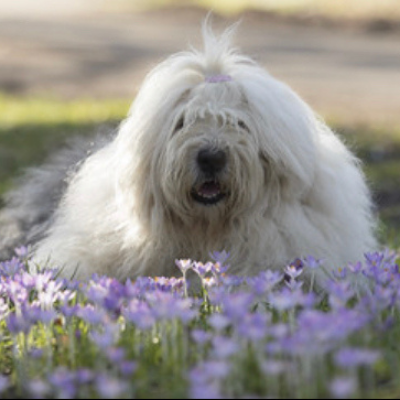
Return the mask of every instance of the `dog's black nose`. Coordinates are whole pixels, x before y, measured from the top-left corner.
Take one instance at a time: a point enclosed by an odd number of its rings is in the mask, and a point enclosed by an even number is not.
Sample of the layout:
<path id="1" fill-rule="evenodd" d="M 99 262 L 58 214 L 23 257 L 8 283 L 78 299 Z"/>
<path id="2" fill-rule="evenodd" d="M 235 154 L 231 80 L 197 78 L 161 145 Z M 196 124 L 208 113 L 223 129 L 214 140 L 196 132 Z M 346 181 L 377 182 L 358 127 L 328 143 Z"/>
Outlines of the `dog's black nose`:
<path id="1" fill-rule="evenodd" d="M 215 174 L 219 172 L 226 166 L 227 160 L 227 156 L 225 152 L 221 150 L 204 149 L 199 152 L 197 156 L 197 162 L 201 171 L 206 174 Z"/>

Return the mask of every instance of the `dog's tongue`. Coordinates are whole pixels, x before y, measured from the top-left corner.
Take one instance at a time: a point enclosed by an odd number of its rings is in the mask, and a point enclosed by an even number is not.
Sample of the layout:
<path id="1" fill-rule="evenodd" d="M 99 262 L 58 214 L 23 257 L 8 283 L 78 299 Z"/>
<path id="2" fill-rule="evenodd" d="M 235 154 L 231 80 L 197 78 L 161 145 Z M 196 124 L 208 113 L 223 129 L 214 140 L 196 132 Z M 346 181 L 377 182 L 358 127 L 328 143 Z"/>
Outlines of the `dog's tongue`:
<path id="1" fill-rule="evenodd" d="M 212 197 L 218 195 L 220 192 L 220 187 L 219 183 L 211 181 L 210 182 L 206 182 L 200 186 L 199 191 L 198 191 L 201 196 L 208 197 Z"/>

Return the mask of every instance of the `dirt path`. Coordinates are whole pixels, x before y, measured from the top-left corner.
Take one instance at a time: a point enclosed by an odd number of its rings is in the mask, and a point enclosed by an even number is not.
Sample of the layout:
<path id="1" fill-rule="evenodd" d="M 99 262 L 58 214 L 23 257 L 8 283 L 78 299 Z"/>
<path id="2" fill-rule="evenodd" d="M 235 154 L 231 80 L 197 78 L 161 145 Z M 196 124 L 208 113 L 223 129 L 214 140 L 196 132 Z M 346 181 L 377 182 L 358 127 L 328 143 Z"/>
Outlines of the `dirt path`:
<path id="1" fill-rule="evenodd" d="M 22 94 L 42 94 L 66 97 L 133 97 L 145 74 L 153 65 L 171 53 L 188 48 L 188 44 L 200 45 L 200 24 L 206 12 L 195 10 L 180 10 L 137 14 L 101 13 L 77 8 L 74 12 L 53 14 L 7 11 L 3 3 L 0 7 L 0 91 Z M 326 116 L 335 118 L 343 122 L 371 123 L 400 126 L 400 32 L 373 33 L 347 28 L 342 30 L 335 28 L 284 22 L 263 14 L 246 14 L 243 19 L 237 40 L 239 47 L 262 63 L 272 74 L 288 83 L 319 112 Z M 226 26 L 227 21 L 218 20 L 216 26 Z"/>

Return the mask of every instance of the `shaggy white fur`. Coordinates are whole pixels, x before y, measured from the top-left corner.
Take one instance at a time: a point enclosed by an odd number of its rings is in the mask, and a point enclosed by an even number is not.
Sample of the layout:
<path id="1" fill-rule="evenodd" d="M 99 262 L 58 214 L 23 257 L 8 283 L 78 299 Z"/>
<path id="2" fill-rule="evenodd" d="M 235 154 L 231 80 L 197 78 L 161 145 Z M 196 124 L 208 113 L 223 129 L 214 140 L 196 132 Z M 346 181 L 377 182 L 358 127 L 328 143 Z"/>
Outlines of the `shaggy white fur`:
<path id="1" fill-rule="evenodd" d="M 376 246 L 370 196 L 358 161 L 339 139 L 289 87 L 274 78 L 252 60 L 238 53 L 231 45 L 232 28 L 217 38 L 206 23 L 203 30 L 205 46 L 203 53 L 195 50 L 174 55 L 156 67 L 147 77 L 115 139 L 98 149 L 76 168 L 52 212 L 43 212 L 40 197 L 49 196 L 50 190 L 37 178 L 43 171 L 36 172 L 35 179 L 14 193 L 2 218 L 8 221 L 8 229 L 18 218 L 18 210 L 29 210 L 28 199 L 33 197 L 38 205 L 29 211 L 35 223 L 19 223 L 20 227 L 38 232 L 34 246 L 34 260 L 40 265 L 49 264 L 63 268 L 63 275 L 85 278 L 95 273 L 123 278 L 141 275 L 175 275 L 174 259 L 185 258 L 208 261 L 210 251 L 230 251 L 231 273 L 246 274 L 267 268 L 282 268 L 294 258 L 309 255 L 325 259 L 326 266 L 332 269 L 362 258 L 364 252 L 373 250 Z M 61 165 L 77 162 L 75 153 Z M 55 173 L 60 181 L 64 172 Z M 21 195 L 26 199 L 21 207 Z"/>

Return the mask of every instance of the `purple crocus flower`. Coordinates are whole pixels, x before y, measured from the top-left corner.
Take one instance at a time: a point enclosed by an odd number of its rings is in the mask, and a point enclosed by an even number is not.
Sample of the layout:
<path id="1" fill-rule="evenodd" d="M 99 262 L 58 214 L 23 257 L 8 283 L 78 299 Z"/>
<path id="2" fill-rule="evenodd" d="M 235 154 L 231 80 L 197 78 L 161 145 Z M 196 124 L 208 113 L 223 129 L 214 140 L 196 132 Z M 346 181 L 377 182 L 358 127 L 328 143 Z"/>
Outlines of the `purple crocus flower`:
<path id="1" fill-rule="evenodd" d="M 58 367 L 53 373 L 49 375 L 48 380 L 50 382 L 57 394 L 56 398 L 63 398 L 72 399 L 76 397 L 77 390 L 77 386 L 75 381 L 75 377 L 74 373 L 70 371 L 63 367 Z"/>
<path id="2" fill-rule="evenodd" d="M 3 376 L 0 375 L 0 394 L 4 393 L 9 387 L 10 385 L 9 379 L 7 377 Z"/>
<path id="3" fill-rule="evenodd" d="M 346 307 L 349 300 L 355 296 L 355 293 L 351 282 L 345 281 L 339 281 L 337 282 L 333 281 L 329 281 L 326 287 L 329 294 L 329 303 L 331 307 L 337 309 Z"/>
<path id="4" fill-rule="evenodd" d="M 109 323 L 104 325 L 102 331 L 96 331 L 94 330 L 90 332 L 89 336 L 92 341 L 102 350 L 106 350 L 113 346 L 118 342 L 120 330 L 118 325 Z"/>
<path id="5" fill-rule="evenodd" d="M 237 341 L 231 338 L 223 336 L 216 336 L 212 341 L 213 346 L 213 350 L 212 354 L 218 361 L 225 360 L 238 353 L 240 347 Z"/>
<path id="6" fill-rule="evenodd" d="M 208 262 L 205 264 L 201 262 L 195 262 L 194 261 L 192 269 L 202 280 L 208 273 L 212 272 L 213 268 L 213 263 L 209 262 Z"/>
<path id="7" fill-rule="evenodd" d="M 366 253 L 365 256 L 366 263 L 368 267 L 380 267 L 385 258 L 385 254 L 380 252 L 375 252 L 373 253 Z"/>
<path id="8" fill-rule="evenodd" d="M 30 251 L 30 247 L 28 246 L 23 246 L 16 248 L 14 251 L 17 257 L 21 260 L 27 259 L 29 255 Z"/>
<path id="9" fill-rule="evenodd" d="M 107 313 L 106 315 L 105 311 L 93 306 L 94 305 L 88 305 L 84 307 L 80 307 L 77 313 L 78 316 L 86 322 L 91 325 L 99 325 L 104 323 L 107 318 Z"/>
<path id="10" fill-rule="evenodd" d="M 303 261 L 303 265 L 307 268 L 313 270 L 315 270 L 321 267 L 324 261 L 324 260 L 314 258 L 313 256 L 309 255 L 305 257 L 304 257 L 302 261 Z"/>
<path id="11" fill-rule="evenodd" d="M 243 319 L 241 323 L 237 325 L 237 331 L 240 336 L 251 341 L 255 343 L 260 341 L 266 338 L 267 334 L 267 327 L 270 321 L 270 317 L 266 314 L 257 313 L 253 314 L 247 314 Z"/>
<path id="12" fill-rule="evenodd" d="M 266 270 L 268 271 L 261 272 L 258 276 L 247 279 L 247 283 L 250 287 L 252 291 L 256 293 L 259 296 L 263 296 L 271 292 L 283 279 L 285 276 L 278 271 Z"/>
<path id="13" fill-rule="evenodd" d="M 114 399 L 121 398 L 123 394 L 127 391 L 128 387 L 127 383 L 126 383 L 119 379 L 112 377 L 107 374 L 100 374 L 96 380 L 96 385 L 97 391 L 101 399 Z"/>
<path id="14" fill-rule="evenodd" d="M 50 394 L 51 390 L 49 384 L 39 379 L 34 379 L 36 380 L 31 380 L 28 384 L 28 386 L 30 394 L 30 398 L 37 399 L 41 399 L 46 398 L 46 396 Z"/>
<path id="15" fill-rule="evenodd" d="M 33 325 L 39 322 L 43 323 L 43 324 L 47 325 L 54 321 L 57 317 L 57 312 L 53 310 L 45 310 L 38 305 L 33 305 L 31 306 L 23 306 L 22 313 L 23 317 Z"/>
<path id="16" fill-rule="evenodd" d="M 175 260 L 175 264 L 179 269 L 182 272 L 183 276 L 186 276 L 186 274 L 191 268 L 192 270 L 192 261 L 189 259 L 185 259 L 181 260 Z"/>
<path id="17" fill-rule="evenodd" d="M 354 274 L 358 274 L 362 272 L 364 269 L 364 267 L 361 261 L 359 261 L 355 263 L 349 263 L 348 266 L 349 270 Z"/>
<path id="18" fill-rule="evenodd" d="M 221 394 L 220 387 L 220 385 L 216 383 L 215 383 L 205 385 L 199 384 L 192 384 L 191 388 L 190 389 L 190 398 L 193 399 L 221 399 L 223 398 Z"/>
<path id="19" fill-rule="evenodd" d="M 9 315 L 6 319 L 6 321 L 7 327 L 10 332 L 11 333 L 15 335 L 22 333 L 27 334 L 29 333 L 32 327 L 32 323 L 22 315 L 17 316 L 15 313 Z"/>
<path id="20" fill-rule="evenodd" d="M 302 274 L 304 270 L 302 261 L 299 259 L 297 259 L 285 267 L 284 271 L 287 278 L 291 280 L 295 280 Z"/>
<path id="21" fill-rule="evenodd" d="M 210 332 L 208 332 L 201 330 L 194 330 L 191 332 L 191 336 L 195 343 L 202 346 L 210 342 L 213 336 L 212 335 Z"/>
<path id="22" fill-rule="evenodd" d="M 25 266 L 21 261 L 21 260 L 15 257 L 11 259 L 11 260 L 3 262 L 0 263 L 0 277 L 13 277 L 18 274 L 22 272 L 25 268 Z"/>
<path id="23" fill-rule="evenodd" d="M 371 366 L 375 364 L 379 360 L 380 356 L 379 352 L 372 350 L 346 347 L 341 349 L 336 353 L 334 358 L 336 365 L 342 368 L 355 368 L 363 366 Z"/>
<path id="24" fill-rule="evenodd" d="M 345 377 L 338 377 L 333 380 L 330 385 L 330 391 L 333 397 L 339 399 L 348 399 L 352 397 L 357 390 L 357 386 L 356 382 L 353 378 Z"/>
<path id="25" fill-rule="evenodd" d="M 250 308 L 254 303 L 254 295 L 250 293 L 240 292 L 229 295 L 226 295 L 221 298 L 221 304 L 224 314 L 233 321 L 241 321 L 244 316 L 246 315 Z"/>
<path id="26" fill-rule="evenodd" d="M 126 353 L 124 349 L 117 347 L 111 347 L 106 350 L 106 355 L 108 359 L 108 360 L 114 364 L 120 364 L 125 359 L 126 355 Z"/>
<path id="27" fill-rule="evenodd" d="M 215 331 L 220 332 L 224 331 L 227 328 L 231 325 L 231 320 L 226 316 L 216 313 L 212 315 L 211 315 L 208 320 L 209 324 Z"/>
<path id="28" fill-rule="evenodd" d="M 349 270 L 347 267 L 343 267 L 345 268 L 340 268 L 336 270 L 333 271 L 333 274 L 336 279 L 341 280 L 345 280 L 347 278 Z"/>
<path id="29" fill-rule="evenodd" d="M 89 384 L 94 380 L 95 376 L 94 372 L 91 371 L 91 370 L 84 368 L 82 369 L 80 369 L 75 372 L 75 381 L 76 381 L 78 385 L 85 385 Z"/>
<path id="30" fill-rule="evenodd" d="M 124 377 L 131 377 L 136 371 L 138 367 L 138 364 L 135 362 L 128 361 L 124 361 L 119 364 L 119 369 L 121 373 Z"/>

